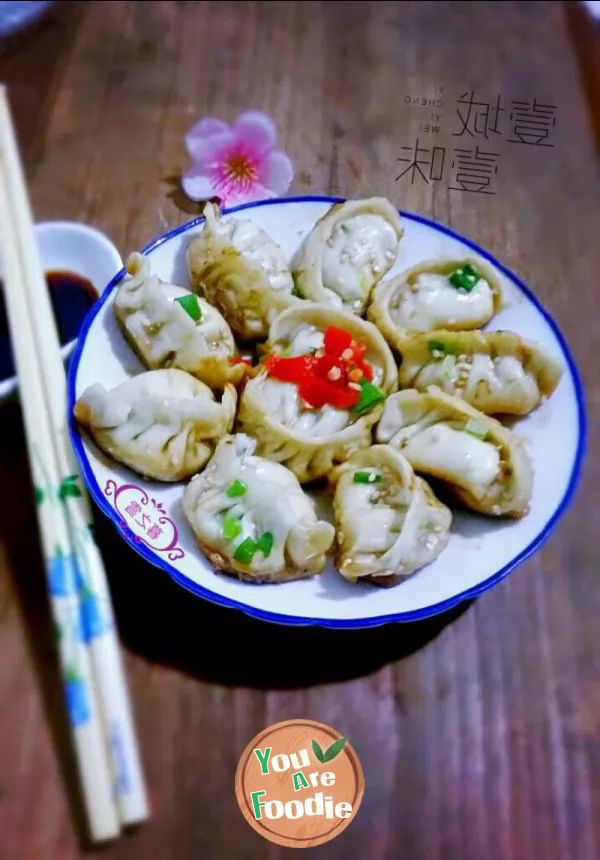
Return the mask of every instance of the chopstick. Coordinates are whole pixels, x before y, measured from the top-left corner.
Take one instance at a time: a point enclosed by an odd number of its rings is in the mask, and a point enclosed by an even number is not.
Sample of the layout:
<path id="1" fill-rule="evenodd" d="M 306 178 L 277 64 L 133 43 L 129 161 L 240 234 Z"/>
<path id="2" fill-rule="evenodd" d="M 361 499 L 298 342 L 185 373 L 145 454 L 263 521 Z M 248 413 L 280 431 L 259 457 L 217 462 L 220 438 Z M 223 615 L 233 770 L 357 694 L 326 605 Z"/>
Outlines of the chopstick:
<path id="1" fill-rule="evenodd" d="M 70 672 L 72 653 L 76 653 L 89 697 L 89 721 L 71 723 L 92 839 L 100 841 L 118 835 L 121 826 L 137 823 L 148 817 L 148 805 L 105 570 L 91 530 L 92 519 L 88 496 L 79 482 L 79 473 L 68 438 L 66 384 L 55 321 L 35 238 L 32 216 L 5 88 L 0 86 L 0 252 L 4 262 L 6 302 L 12 343 L 19 380 L 31 469 L 36 491 L 38 520 L 48 572 L 52 610 L 56 621 L 64 626 L 65 600 L 69 603 L 70 618 L 83 619 L 83 641 L 74 640 L 72 628 L 61 637 L 60 652 L 67 693 L 74 689 Z M 76 593 L 58 598 L 54 574 L 64 562 L 57 562 L 55 549 L 59 546 L 70 567 L 69 585 Z"/>

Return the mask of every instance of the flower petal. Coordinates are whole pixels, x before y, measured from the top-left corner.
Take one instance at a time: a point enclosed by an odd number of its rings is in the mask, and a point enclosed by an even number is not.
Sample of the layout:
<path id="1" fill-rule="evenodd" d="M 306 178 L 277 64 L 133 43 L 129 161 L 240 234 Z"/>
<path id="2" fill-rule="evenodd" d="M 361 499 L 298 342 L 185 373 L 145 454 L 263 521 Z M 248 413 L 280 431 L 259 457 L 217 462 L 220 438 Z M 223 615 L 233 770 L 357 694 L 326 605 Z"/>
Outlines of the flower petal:
<path id="1" fill-rule="evenodd" d="M 248 111 L 239 115 L 234 125 L 234 132 L 237 138 L 241 141 L 258 156 L 263 155 L 274 147 L 276 139 L 276 129 L 273 120 L 264 113 L 256 111 Z"/>
<path id="2" fill-rule="evenodd" d="M 226 132 L 230 130 L 229 126 L 219 118 L 213 117 L 205 117 L 198 121 L 188 132 L 186 136 L 186 141 L 189 139 L 202 139 Z"/>
<path id="3" fill-rule="evenodd" d="M 257 182 L 243 189 L 237 187 L 231 189 L 225 196 L 223 205 L 229 208 L 235 206 L 251 202 L 269 199 L 275 196 L 270 190 L 266 188 Z"/>
<path id="4" fill-rule="evenodd" d="M 227 150 L 235 143 L 235 138 L 231 130 L 227 130 L 209 137 L 203 138 L 186 139 L 186 146 L 191 157 L 198 169 L 212 165 L 224 159 Z"/>
<path id="5" fill-rule="evenodd" d="M 292 163 L 288 156 L 283 152 L 279 150 L 273 150 L 265 159 L 259 168 L 259 181 L 276 195 L 280 195 L 286 192 L 290 185 L 294 175 L 294 171 Z"/>
<path id="6" fill-rule="evenodd" d="M 182 187 L 187 196 L 194 200 L 201 200 L 208 199 L 216 195 L 215 187 L 211 178 L 205 174 L 200 173 L 197 169 L 191 168 L 182 178 Z"/>

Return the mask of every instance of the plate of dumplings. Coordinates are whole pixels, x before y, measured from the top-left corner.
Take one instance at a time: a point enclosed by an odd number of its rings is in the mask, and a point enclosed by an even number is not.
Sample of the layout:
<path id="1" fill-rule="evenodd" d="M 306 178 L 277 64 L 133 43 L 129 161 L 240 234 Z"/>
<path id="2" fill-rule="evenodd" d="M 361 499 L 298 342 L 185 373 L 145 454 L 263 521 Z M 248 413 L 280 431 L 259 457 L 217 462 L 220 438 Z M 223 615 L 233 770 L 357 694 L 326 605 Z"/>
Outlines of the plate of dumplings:
<path id="1" fill-rule="evenodd" d="M 444 226 L 396 208 L 383 197 L 349 200 L 327 197 L 277 198 L 223 210 L 208 201 L 201 216 L 134 252 L 87 316 L 69 370 L 70 433 L 83 476 L 95 501 L 137 552 L 200 597 L 269 621 L 353 629 L 437 614 L 492 587 L 536 550 L 550 534 L 572 497 L 583 457 L 585 424 L 581 382 L 563 336 L 532 290 L 483 249 Z"/>

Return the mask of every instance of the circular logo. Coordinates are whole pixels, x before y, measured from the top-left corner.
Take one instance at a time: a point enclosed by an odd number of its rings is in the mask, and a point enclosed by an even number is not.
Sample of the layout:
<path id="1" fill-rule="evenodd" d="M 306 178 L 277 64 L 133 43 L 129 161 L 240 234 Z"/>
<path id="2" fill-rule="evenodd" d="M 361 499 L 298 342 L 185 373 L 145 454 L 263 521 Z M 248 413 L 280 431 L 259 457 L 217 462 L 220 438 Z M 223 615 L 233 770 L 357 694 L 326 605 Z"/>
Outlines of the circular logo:
<path id="1" fill-rule="evenodd" d="M 266 729 L 254 738 L 244 751 L 239 762 L 235 779 L 236 798 L 246 820 L 263 837 L 279 845 L 290 847 L 313 847 L 329 841 L 345 830 L 355 817 L 364 794 L 364 777 L 358 756 L 347 739 L 330 727 L 315 721 L 298 719 L 281 722 Z"/>

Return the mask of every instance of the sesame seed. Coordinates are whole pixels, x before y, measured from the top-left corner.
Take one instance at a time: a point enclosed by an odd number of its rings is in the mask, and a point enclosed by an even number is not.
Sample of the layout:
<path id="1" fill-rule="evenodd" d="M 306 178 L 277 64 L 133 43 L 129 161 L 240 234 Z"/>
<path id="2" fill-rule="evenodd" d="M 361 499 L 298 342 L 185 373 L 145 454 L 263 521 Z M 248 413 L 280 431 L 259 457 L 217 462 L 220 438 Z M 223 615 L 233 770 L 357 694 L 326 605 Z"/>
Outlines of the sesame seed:
<path id="1" fill-rule="evenodd" d="M 341 378 L 342 373 L 339 367 L 334 366 L 328 371 L 327 376 L 329 380 L 335 381 Z"/>
<path id="2" fill-rule="evenodd" d="M 348 348 L 347 348 L 342 352 L 341 357 L 343 360 L 348 361 L 352 359 L 354 354 L 352 349 Z"/>
<path id="3" fill-rule="evenodd" d="M 354 382 L 351 382 L 347 385 L 351 388 L 355 390 L 359 391 L 361 390 L 361 386 L 358 384 Z"/>

